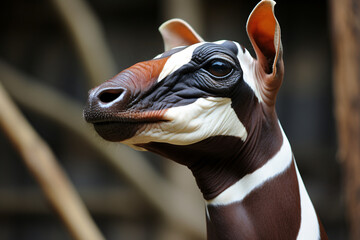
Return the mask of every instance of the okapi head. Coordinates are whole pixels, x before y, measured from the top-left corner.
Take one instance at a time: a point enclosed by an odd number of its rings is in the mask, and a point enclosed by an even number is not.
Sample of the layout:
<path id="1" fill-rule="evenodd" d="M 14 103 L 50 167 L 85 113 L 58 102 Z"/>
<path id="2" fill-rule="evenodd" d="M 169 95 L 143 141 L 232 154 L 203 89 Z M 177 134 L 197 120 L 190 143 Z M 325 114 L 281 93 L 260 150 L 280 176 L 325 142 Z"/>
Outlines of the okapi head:
<path id="1" fill-rule="evenodd" d="M 185 22 L 179 19 L 174 19 L 164 23 L 160 28 L 165 46 L 165 52 L 148 61 L 137 63 L 90 91 L 87 105 L 84 111 L 86 121 L 93 124 L 98 134 L 106 140 L 123 143 L 138 149 L 145 149 L 159 154 L 187 166 L 191 169 L 206 200 L 214 198 L 225 189 L 245 175 L 254 171 L 263 165 L 279 150 L 282 143 L 282 135 L 275 111 L 275 100 L 283 78 L 283 63 L 279 24 L 274 15 L 274 1 L 263 0 L 255 8 L 249 17 L 247 24 L 247 32 L 257 57 L 252 57 L 246 49 L 236 42 L 225 40 L 213 42 L 206 42 Z"/>

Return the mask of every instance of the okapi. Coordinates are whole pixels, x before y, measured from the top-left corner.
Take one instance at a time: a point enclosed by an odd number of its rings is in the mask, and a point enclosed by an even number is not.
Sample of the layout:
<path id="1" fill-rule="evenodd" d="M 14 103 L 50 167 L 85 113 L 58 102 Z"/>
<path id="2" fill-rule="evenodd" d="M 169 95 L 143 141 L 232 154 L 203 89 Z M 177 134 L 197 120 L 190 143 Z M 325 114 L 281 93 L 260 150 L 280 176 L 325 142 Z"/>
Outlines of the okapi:
<path id="1" fill-rule="evenodd" d="M 90 91 L 87 105 L 84 111 L 85 120 L 93 125 L 97 133 L 105 140 L 124 143 L 136 149 L 148 150 L 187 166 L 192 172 L 206 202 L 207 234 L 209 240 L 222 239 L 328 239 L 318 218 L 298 170 L 289 142 L 282 129 L 275 110 L 276 96 L 283 79 L 284 71 L 280 27 L 274 14 L 275 1 L 261 0 L 249 16 L 247 23 L 247 33 L 256 54 L 255 60 L 248 51 L 237 42 L 225 40 L 213 42 L 205 42 L 184 20 L 176 19 L 165 22 L 159 29 L 164 40 L 165 52 L 148 61 L 138 63 L 124 70 L 114 77 Z"/>

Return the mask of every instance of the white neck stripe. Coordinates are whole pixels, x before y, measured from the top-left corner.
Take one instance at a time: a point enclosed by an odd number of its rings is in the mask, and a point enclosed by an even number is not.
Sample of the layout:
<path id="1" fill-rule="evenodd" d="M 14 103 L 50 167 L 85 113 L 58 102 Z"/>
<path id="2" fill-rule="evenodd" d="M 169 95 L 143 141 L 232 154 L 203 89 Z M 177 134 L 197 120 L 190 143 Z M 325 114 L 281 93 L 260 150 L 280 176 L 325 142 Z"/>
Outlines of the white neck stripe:
<path id="1" fill-rule="evenodd" d="M 315 210 L 307 192 L 299 172 L 297 167 L 295 163 L 298 182 L 299 184 L 300 199 L 301 211 L 301 221 L 300 228 L 298 233 L 297 240 L 301 240 L 305 239 L 310 240 L 315 240 L 320 239 L 320 231 L 319 224 Z"/>
<path id="2" fill-rule="evenodd" d="M 283 143 L 280 149 L 276 155 L 271 158 L 266 164 L 252 173 L 246 175 L 237 182 L 225 190 L 212 200 L 207 201 L 207 205 L 226 205 L 237 202 L 241 201 L 250 193 L 255 189 L 259 187 L 269 180 L 280 174 L 286 170 L 291 164 L 292 160 L 292 153 L 290 144 L 287 139 L 282 129 L 281 130 L 283 137 Z"/>

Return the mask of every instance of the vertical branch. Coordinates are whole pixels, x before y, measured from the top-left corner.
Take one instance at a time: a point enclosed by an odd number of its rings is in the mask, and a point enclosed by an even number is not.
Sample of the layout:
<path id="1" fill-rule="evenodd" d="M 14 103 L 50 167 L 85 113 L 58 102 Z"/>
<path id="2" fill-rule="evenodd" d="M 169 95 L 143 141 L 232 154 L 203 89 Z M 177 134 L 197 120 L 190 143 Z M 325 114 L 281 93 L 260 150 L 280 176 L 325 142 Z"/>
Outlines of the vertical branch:
<path id="1" fill-rule="evenodd" d="M 57 162 L 53 154 L 48 146 L 37 134 L 25 119 L 14 104 L 10 99 L 0 83 L 0 108 L 4 114 L 0 114 L 0 125 L 19 152 L 28 168 L 32 173 L 38 182 L 50 202 L 59 214 L 74 238 L 78 240 L 100 240 L 104 239 L 100 232 L 95 225 L 77 193 L 65 174 Z"/>
<path id="2" fill-rule="evenodd" d="M 68 29 L 73 40 L 84 67 L 90 79 L 92 86 L 95 86 L 114 75 L 116 70 L 114 60 L 105 40 L 103 31 L 101 26 L 95 15 L 85 1 L 81 0 L 52 0 L 53 3 L 63 20 L 64 24 Z"/>
<path id="3" fill-rule="evenodd" d="M 345 189 L 347 210 L 347 214 L 350 226 L 350 239 L 360 239 L 360 52 L 359 48 L 360 38 L 360 0 L 345 0 L 341 1 L 335 0 L 331 0 L 333 45 L 333 67 L 334 83 L 333 81 L 335 100 L 335 111 L 337 123 L 337 127 L 339 148 L 339 157 L 342 162 L 345 175 Z"/>

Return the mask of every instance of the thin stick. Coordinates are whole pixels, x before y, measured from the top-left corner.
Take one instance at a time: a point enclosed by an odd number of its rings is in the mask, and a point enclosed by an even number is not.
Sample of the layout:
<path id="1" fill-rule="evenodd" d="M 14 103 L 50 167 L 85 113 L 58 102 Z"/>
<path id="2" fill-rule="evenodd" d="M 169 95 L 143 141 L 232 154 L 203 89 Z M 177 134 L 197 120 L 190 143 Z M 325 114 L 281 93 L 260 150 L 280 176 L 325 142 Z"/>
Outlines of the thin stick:
<path id="1" fill-rule="evenodd" d="M 76 191 L 64 172 L 57 162 L 52 152 L 48 146 L 34 130 L 22 115 L 15 105 L 8 96 L 0 82 L 0 108 L 3 114 L 0 115 L 0 125 L 23 158 L 24 162 L 38 182 L 46 196 L 61 217 L 73 237 L 79 240 L 103 240 L 104 238 L 94 223 Z"/>

